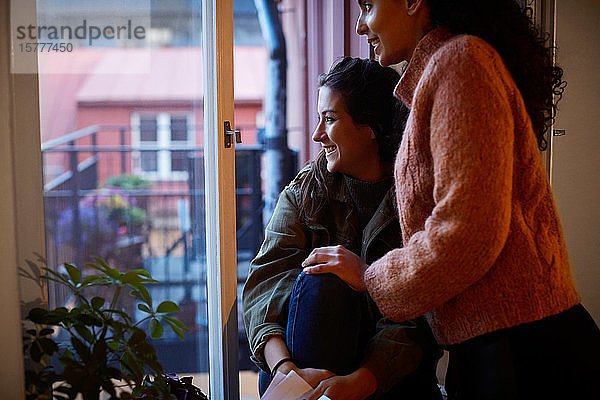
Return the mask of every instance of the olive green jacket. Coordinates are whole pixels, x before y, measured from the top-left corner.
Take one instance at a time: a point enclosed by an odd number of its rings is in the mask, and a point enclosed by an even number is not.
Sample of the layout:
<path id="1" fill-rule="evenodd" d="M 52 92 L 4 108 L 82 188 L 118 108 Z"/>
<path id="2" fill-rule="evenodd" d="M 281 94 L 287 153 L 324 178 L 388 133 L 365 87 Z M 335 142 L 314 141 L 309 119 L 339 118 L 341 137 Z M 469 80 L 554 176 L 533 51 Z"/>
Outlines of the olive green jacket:
<path id="1" fill-rule="evenodd" d="M 333 198 L 320 213 L 319 223 L 305 224 L 299 216 L 301 201 L 300 185 L 308 170 L 308 166 L 281 192 L 272 218 L 266 229 L 264 241 L 257 255 L 251 263 L 250 270 L 242 295 L 245 327 L 247 331 L 253 361 L 263 370 L 270 371 L 263 357 L 263 349 L 269 337 L 275 335 L 285 336 L 289 301 L 294 283 L 302 270 L 301 264 L 314 248 L 333 245 L 341 245 L 356 252 L 360 249 L 360 256 L 367 263 L 371 263 L 393 249 L 402 246 L 400 229 L 395 208 L 395 197 L 393 187 L 385 196 L 374 215 L 363 230 L 362 238 L 353 231 L 355 216 L 351 198 L 343 178 L 340 174 L 328 174 L 327 186 Z M 362 364 L 374 374 L 378 383 L 378 393 L 386 391 L 402 378 L 417 368 L 421 360 L 421 347 L 415 343 L 430 333 L 421 331 L 428 328 L 412 320 L 398 325 L 382 318 L 378 323 L 376 335 L 370 340 Z M 380 315 L 374 303 L 369 299 L 373 311 Z"/>

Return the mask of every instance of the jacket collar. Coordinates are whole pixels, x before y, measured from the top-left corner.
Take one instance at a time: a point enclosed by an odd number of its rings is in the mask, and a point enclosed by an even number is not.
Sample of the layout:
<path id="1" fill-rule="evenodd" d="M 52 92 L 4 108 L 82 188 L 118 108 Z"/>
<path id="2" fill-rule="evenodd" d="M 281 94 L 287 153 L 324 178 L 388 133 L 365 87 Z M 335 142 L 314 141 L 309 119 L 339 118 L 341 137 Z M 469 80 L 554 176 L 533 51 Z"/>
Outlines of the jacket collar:
<path id="1" fill-rule="evenodd" d="M 395 89 L 395 94 L 407 107 L 412 108 L 413 96 L 423 72 L 429 61 L 435 52 L 448 40 L 455 35 L 446 28 L 440 27 L 430 31 L 420 40 L 415 49 L 410 61 L 405 70 Z"/>
<path id="2" fill-rule="evenodd" d="M 396 207 L 396 200 L 394 184 L 393 184 L 389 191 L 388 191 L 379 205 L 375 213 L 365 227 L 363 236 L 368 239 L 374 237 L 390 222 L 397 218 Z"/>

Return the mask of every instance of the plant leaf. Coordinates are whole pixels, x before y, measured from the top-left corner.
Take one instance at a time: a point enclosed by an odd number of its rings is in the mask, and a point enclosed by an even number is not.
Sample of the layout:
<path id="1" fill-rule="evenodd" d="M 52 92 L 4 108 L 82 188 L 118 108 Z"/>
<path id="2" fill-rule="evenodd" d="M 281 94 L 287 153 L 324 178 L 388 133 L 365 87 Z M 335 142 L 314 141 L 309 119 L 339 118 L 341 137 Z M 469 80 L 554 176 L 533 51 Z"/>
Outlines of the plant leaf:
<path id="1" fill-rule="evenodd" d="M 100 276 L 94 275 L 84 278 L 84 279 L 82 282 L 82 286 L 87 286 L 93 283 L 97 283 L 96 282 L 105 280 L 105 278 Z"/>
<path id="2" fill-rule="evenodd" d="M 185 324 L 177 319 L 173 317 L 167 316 L 163 316 L 162 318 L 171 322 L 178 326 L 180 328 L 187 332 L 189 331 L 189 330 Z"/>
<path id="3" fill-rule="evenodd" d="M 104 305 L 106 301 L 104 298 L 96 296 L 97 297 L 93 297 L 91 301 L 91 304 L 94 309 L 98 310 Z"/>
<path id="4" fill-rule="evenodd" d="M 152 319 L 151 319 L 149 324 L 150 334 L 151 338 L 156 339 L 160 339 L 163 335 L 163 328 L 160 322 L 155 318 L 154 318 Z"/>
<path id="5" fill-rule="evenodd" d="M 50 335 L 54 334 L 54 329 L 48 328 L 44 328 L 39 332 L 39 336 L 43 336 Z"/>
<path id="6" fill-rule="evenodd" d="M 80 340 L 72 335 L 71 339 L 71 343 L 77 354 L 80 358 L 82 360 L 88 361 L 91 357 L 91 353 L 89 348 Z"/>
<path id="7" fill-rule="evenodd" d="M 85 340 L 89 343 L 91 344 L 94 342 L 95 338 L 91 331 L 85 326 L 83 325 L 75 325 L 74 327 L 78 334 Z"/>
<path id="8" fill-rule="evenodd" d="M 104 275 L 105 273 L 105 268 L 102 267 L 95 263 L 89 262 L 85 264 L 86 265 L 103 273 Z"/>
<path id="9" fill-rule="evenodd" d="M 81 271 L 76 267 L 71 264 L 67 263 L 63 264 L 67 270 L 69 277 L 71 280 L 75 285 L 81 282 Z"/>
<path id="10" fill-rule="evenodd" d="M 116 281 L 121 279 L 121 273 L 116 269 L 113 268 L 109 268 L 106 270 L 106 274 L 112 279 Z"/>
<path id="11" fill-rule="evenodd" d="M 31 346 L 30 349 L 30 356 L 32 360 L 39 363 L 43 355 L 41 346 L 38 345 L 37 341 L 34 341 Z"/>
<path id="12" fill-rule="evenodd" d="M 121 310 L 113 309 L 104 309 L 103 312 L 106 313 L 111 313 L 116 314 L 120 316 L 125 320 L 129 322 L 132 322 L 133 320 L 127 313 Z"/>
<path id="13" fill-rule="evenodd" d="M 95 314 L 93 313 L 81 313 L 75 316 L 74 315 L 74 319 L 84 325 L 91 326 L 102 327 L 103 323 L 102 319 Z"/>
<path id="14" fill-rule="evenodd" d="M 111 269 L 111 268 L 107 262 L 101 258 L 97 257 L 94 257 L 94 260 L 101 266 L 105 269 Z"/>
<path id="15" fill-rule="evenodd" d="M 109 341 L 107 344 L 109 348 L 110 349 L 115 352 L 118 352 L 119 350 L 119 343 L 117 341 L 111 340 L 113 341 Z"/>
<path id="16" fill-rule="evenodd" d="M 144 302 L 151 308 L 152 308 L 152 298 L 150 294 L 144 285 L 140 284 L 135 284 L 137 285 L 129 285 L 135 289 L 134 291 L 130 292 L 131 295 L 139 299 Z"/>
<path id="17" fill-rule="evenodd" d="M 178 311 L 179 311 L 179 307 L 174 302 L 170 301 L 163 301 L 163 302 L 159 304 L 156 310 L 157 313 L 174 313 Z"/>
<path id="18" fill-rule="evenodd" d="M 137 274 L 137 275 L 144 276 L 148 278 L 152 277 L 151 276 L 149 272 L 147 270 L 143 269 L 135 269 L 130 271 L 133 272 Z"/>
<path id="19" fill-rule="evenodd" d="M 123 274 L 121 278 L 121 282 L 124 284 L 136 284 L 141 282 L 143 278 L 139 276 L 136 272 L 132 271 L 127 271 L 127 272 Z"/>
<path id="20" fill-rule="evenodd" d="M 110 266 L 106 261 L 100 258 L 96 257 L 94 259 L 99 265 L 100 263 L 100 267 L 96 267 L 101 271 L 107 276 L 114 280 L 118 280 L 121 278 L 121 274 L 118 270 L 111 267 Z"/>
<path id="21" fill-rule="evenodd" d="M 63 307 L 60 307 L 53 310 L 47 312 L 42 321 L 42 323 L 50 325 L 56 325 L 65 321 L 69 313 L 67 309 Z"/>
<path id="22" fill-rule="evenodd" d="M 48 310 L 41 308 L 32 308 L 34 309 L 30 310 L 27 316 L 27 319 L 35 323 L 40 324 L 41 324 L 44 318 L 48 313 Z"/>
<path id="23" fill-rule="evenodd" d="M 152 314 L 153 314 L 152 310 L 145 304 L 138 304 L 137 307 L 140 310 L 147 313 Z"/>
<path id="24" fill-rule="evenodd" d="M 68 349 L 64 351 L 63 352 L 59 358 L 59 360 L 63 368 L 67 368 L 67 365 L 69 365 L 69 360 L 72 361 L 73 359 L 73 353 L 69 350 Z"/>
<path id="25" fill-rule="evenodd" d="M 58 351 L 58 345 L 52 340 L 48 338 L 41 338 L 37 341 L 41 346 L 45 354 L 52 355 L 53 353 Z"/>
<path id="26" fill-rule="evenodd" d="M 181 340 L 185 339 L 184 338 L 184 335 L 182 330 L 177 326 L 175 324 L 168 320 L 164 319 L 164 323 L 165 321 L 173 331 L 174 332 L 178 335 Z"/>
<path id="27" fill-rule="evenodd" d="M 43 267 L 43 271 L 46 273 L 46 277 L 48 274 L 52 275 L 63 282 L 65 284 L 69 285 L 69 283 L 67 279 L 61 274 L 49 268 L 45 267 Z"/>

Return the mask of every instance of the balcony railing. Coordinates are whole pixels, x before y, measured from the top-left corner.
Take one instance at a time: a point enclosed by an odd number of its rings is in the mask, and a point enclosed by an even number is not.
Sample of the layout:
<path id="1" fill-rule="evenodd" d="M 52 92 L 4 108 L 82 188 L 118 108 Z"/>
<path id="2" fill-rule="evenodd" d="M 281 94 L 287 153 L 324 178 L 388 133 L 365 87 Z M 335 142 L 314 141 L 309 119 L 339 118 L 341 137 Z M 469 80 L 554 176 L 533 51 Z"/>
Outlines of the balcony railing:
<path id="1" fill-rule="evenodd" d="M 189 335 L 183 343 L 169 336 L 157 343 L 160 358 L 162 345 L 166 369 L 172 369 L 168 355 L 177 351 L 177 372 L 205 370 L 207 366 L 200 356 L 191 356 L 187 361 L 181 358 L 178 349 L 183 345 L 191 355 L 194 348 L 202 348 L 207 326 L 205 272 L 205 204 L 203 148 L 191 146 L 173 146 L 166 148 L 128 145 L 129 127 L 91 126 L 43 144 L 42 151 L 45 170 L 44 199 L 48 266 L 58 266 L 65 262 L 71 262 L 81 265 L 94 256 L 108 259 L 121 269 L 145 268 L 161 283 L 152 287 L 152 294 L 156 301 L 170 299 L 183 305 L 179 316 L 190 328 L 193 335 Z M 236 194 L 238 261 L 238 281 L 240 288 L 247 275 L 249 261 L 258 250 L 263 238 L 261 179 L 261 148 L 257 146 L 237 146 L 236 151 Z M 135 177 L 140 174 L 138 158 L 143 151 L 185 154 L 184 160 L 178 164 L 178 180 L 146 180 Z M 53 288 L 50 298 L 56 304 L 65 302 L 65 295 Z M 241 367 L 250 367 L 246 353 L 240 357 Z M 122 305 L 135 313 L 136 308 L 132 305 Z M 246 339 L 240 326 L 240 338 Z"/>

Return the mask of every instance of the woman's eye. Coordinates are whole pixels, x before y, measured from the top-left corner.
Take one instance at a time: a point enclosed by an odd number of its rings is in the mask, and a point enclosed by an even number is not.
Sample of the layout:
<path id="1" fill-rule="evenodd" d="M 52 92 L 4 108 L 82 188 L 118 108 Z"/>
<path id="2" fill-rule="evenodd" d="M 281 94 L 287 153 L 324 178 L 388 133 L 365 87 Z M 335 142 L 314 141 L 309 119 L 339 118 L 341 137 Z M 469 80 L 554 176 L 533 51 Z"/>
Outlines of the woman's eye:
<path id="1" fill-rule="evenodd" d="M 325 117 L 324 118 L 325 122 L 326 122 L 330 123 L 335 121 L 336 120 L 332 117 L 327 116 Z"/>
<path id="2" fill-rule="evenodd" d="M 369 3 L 363 2 L 363 9 L 367 12 L 371 11 L 372 7 L 373 6 Z"/>

